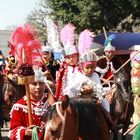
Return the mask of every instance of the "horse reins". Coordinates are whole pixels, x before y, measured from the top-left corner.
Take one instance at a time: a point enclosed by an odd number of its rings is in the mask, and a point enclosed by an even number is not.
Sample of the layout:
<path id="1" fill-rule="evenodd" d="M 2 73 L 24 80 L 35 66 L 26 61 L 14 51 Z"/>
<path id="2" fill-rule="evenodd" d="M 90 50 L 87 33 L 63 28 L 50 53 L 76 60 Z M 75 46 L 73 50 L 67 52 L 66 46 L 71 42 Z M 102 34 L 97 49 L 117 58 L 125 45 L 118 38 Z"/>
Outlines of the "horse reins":
<path id="1" fill-rule="evenodd" d="M 119 67 L 121 68 L 119 68 L 114 72 L 115 74 L 121 70 L 130 60 L 131 62 L 131 58 L 132 60 L 139 52 L 140 54 L 140 50 L 135 54 L 134 53 L 133 57 L 129 58 L 124 64 Z M 108 81 L 113 77 L 113 73 L 107 80 Z"/>
<path id="2" fill-rule="evenodd" d="M 61 103 L 62 102 L 57 102 L 52 105 L 56 105 L 56 110 L 58 114 L 62 121 L 62 126 L 60 134 L 60 139 L 63 138 L 65 125 L 66 121 L 66 117 L 67 111 L 64 112 L 64 115 L 62 114 L 59 108 L 59 106 Z"/>

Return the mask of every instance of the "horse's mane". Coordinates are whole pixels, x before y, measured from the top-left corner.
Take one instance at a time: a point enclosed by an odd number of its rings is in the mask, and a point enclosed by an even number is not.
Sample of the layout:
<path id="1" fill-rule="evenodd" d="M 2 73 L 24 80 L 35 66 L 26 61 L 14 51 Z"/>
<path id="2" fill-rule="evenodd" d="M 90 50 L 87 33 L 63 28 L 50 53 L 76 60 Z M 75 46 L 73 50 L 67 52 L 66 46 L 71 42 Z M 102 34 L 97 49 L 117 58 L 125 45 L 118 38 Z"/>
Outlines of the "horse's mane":
<path id="1" fill-rule="evenodd" d="M 99 109 L 98 109 L 96 104 L 93 100 L 80 98 L 70 98 L 69 103 L 70 101 L 70 107 L 76 112 L 78 128 L 77 131 L 79 135 L 80 136 L 85 140 L 93 139 L 94 138 L 96 140 L 101 140 L 102 136 L 102 133 L 100 131 L 101 129 L 99 125 L 100 123 Z M 47 121 L 51 120 L 53 116 L 57 115 L 56 106 L 53 106 L 48 110 L 47 115 Z M 46 121 L 46 118 L 45 119 Z"/>
<path id="2" fill-rule="evenodd" d="M 115 79 L 119 78 L 124 81 L 124 80 L 128 80 L 128 82 L 130 82 L 130 78 L 131 74 L 130 76 L 130 70 L 128 69 L 123 68 L 121 69 L 115 74 L 114 79 Z"/>
<path id="3" fill-rule="evenodd" d="M 99 140 L 102 136 L 101 137 L 102 133 L 98 131 L 100 130 L 99 126 L 100 120 L 98 109 L 96 103 L 92 100 L 86 99 L 88 100 L 81 98 L 72 98 L 74 99 L 70 99 L 70 105 L 75 111 L 77 116 L 78 122 L 78 129 L 79 135 L 83 137 L 84 139 L 85 140 L 89 140 L 91 138 L 97 139 Z"/>
<path id="4" fill-rule="evenodd" d="M 117 88 L 116 92 L 114 93 L 116 93 L 114 97 L 114 98 L 118 98 L 122 97 L 123 99 L 123 100 L 127 101 L 131 101 L 131 99 L 133 92 L 132 94 L 131 80 L 130 81 L 131 77 L 130 71 L 129 69 L 121 68 L 123 69 L 119 69 L 121 70 L 117 72 L 114 76 L 114 83 L 116 84 Z"/>

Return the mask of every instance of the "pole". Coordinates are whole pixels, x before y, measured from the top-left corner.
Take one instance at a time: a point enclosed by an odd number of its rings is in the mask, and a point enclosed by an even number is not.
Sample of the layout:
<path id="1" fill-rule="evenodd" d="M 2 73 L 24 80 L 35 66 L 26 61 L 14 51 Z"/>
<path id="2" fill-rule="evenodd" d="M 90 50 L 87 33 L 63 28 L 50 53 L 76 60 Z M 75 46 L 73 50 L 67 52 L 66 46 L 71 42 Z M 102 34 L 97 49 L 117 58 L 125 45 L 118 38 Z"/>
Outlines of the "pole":
<path id="1" fill-rule="evenodd" d="M 105 28 L 103 26 L 103 30 L 105 38 L 106 40 L 107 38 L 107 36 Z"/>
<path id="2" fill-rule="evenodd" d="M 26 91 L 27 101 L 28 113 L 29 125 L 32 125 L 33 124 L 32 115 L 31 102 L 30 95 L 29 86 L 29 82 L 28 78 L 29 77 L 25 78 L 25 85 Z"/>
<path id="3" fill-rule="evenodd" d="M 140 54 L 140 50 L 134 55 L 132 56 L 134 57 L 129 58 L 122 66 L 115 71 L 115 73 L 119 72 L 130 60 L 131 62 L 131 59 L 135 57 L 139 52 Z M 113 73 L 107 80 L 108 81 L 113 77 Z"/>
<path id="4" fill-rule="evenodd" d="M 31 101 L 30 96 L 29 85 L 31 81 L 30 81 L 28 76 L 25 76 L 24 84 L 25 86 L 26 91 L 27 103 L 28 113 L 29 125 L 32 125 L 33 123 L 32 118 L 32 114 Z M 24 64 L 26 61 L 26 56 L 24 48 L 23 49 L 22 54 L 22 58 Z"/>
<path id="5" fill-rule="evenodd" d="M 136 124 L 135 124 L 129 129 L 124 133 L 123 134 L 124 136 L 130 132 L 137 127 L 139 123 L 138 123 Z"/>

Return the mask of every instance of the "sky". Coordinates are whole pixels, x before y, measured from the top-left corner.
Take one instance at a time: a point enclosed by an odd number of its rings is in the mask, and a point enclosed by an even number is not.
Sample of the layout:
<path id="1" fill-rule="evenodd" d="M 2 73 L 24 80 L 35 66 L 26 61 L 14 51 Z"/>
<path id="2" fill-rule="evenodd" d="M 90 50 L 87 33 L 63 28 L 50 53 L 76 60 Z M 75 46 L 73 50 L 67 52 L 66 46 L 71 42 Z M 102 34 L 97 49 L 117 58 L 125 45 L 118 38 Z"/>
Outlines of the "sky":
<path id="1" fill-rule="evenodd" d="M 5 26 L 14 25 L 19 26 L 25 23 L 25 20 L 28 14 L 30 14 L 30 13 L 34 8 L 39 1 L 40 0 L 0 0 L 0 30 L 3 30 L 7 27 Z"/>

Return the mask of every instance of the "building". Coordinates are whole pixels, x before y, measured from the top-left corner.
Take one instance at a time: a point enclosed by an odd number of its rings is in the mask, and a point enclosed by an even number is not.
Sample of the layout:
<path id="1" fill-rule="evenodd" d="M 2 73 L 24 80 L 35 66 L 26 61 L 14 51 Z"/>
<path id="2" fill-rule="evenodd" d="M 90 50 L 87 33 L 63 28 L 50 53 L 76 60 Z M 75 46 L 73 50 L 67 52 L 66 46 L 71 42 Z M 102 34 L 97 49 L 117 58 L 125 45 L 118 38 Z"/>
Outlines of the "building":
<path id="1" fill-rule="evenodd" d="M 8 39 L 10 42 L 11 38 L 12 30 L 0 30 L 0 50 L 2 50 L 4 56 L 7 56 L 8 54 L 9 47 L 8 47 L 7 43 Z"/>

